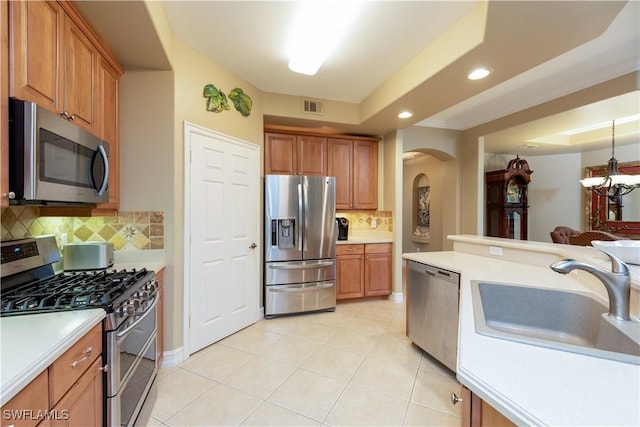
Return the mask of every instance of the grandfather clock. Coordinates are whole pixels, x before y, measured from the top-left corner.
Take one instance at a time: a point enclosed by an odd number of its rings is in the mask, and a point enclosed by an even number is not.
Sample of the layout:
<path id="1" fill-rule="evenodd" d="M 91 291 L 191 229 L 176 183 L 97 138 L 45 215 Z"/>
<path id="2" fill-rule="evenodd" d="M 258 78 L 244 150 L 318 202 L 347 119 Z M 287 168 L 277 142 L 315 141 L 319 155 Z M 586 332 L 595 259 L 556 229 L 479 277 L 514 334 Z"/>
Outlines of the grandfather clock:
<path id="1" fill-rule="evenodd" d="M 527 240 L 527 221 L 528 217 L 527 192 L 527 186 L 531 180 L 530 176 L 533 172 L 529 167 L 527 161 L 518 156 L 509 162 L 506 169 L 486 173 L 487 226 L 486 231 L 486 236 L 523 240 Z"/>

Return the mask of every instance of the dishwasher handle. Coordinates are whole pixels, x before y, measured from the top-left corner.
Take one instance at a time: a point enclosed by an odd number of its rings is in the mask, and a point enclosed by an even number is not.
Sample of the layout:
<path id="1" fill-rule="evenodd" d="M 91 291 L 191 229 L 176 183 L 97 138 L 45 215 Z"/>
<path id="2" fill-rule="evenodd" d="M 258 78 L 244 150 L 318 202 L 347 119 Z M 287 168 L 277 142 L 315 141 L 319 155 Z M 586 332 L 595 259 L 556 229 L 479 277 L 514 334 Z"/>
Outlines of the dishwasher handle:
<path id="1" fill-rule="evenodd" d="M 424 264 L 419 263 L 414 261 L 410 261 L 409 266 L 410 270 L 414 270 L 416 272 L 428 275 L 429 276 L 456 284 L 459 284 L 459 280 L 460 274 L 455 272 L 450 271 L 440 268 Z"/>

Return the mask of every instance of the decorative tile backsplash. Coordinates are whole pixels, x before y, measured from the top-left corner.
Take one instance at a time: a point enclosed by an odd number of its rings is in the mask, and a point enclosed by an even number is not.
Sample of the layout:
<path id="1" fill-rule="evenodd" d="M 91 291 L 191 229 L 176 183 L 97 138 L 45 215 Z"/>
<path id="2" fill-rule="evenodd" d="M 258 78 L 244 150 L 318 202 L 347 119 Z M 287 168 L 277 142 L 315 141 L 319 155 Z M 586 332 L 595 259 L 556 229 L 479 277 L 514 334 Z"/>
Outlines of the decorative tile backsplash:
<path id="1" fill-rule="evenodd" d="M 27 237 L 45 235 L 55 235 L 58 245 L 62 246 L 64 234 L 68 243 L 81 242 L 109 242 L 113 244 L 115 250 L 133 250 L 164 249 L 164 213 L 157 211 L 145 211 L 119 212 L 117 216 L 95 217 L 38 217 L 38 208 L 25 206 L 11 206 L 2 210 L 1 219 L 1 237 L 3 241 Z"/>
<path id="2" fill-rule="evenodd" d="M 349 223 L 349 232 L 358 231 L 374 231 L 393 232 L 393 220 L 391 211 L 377 211 L 373 212 L 337 212 L 336 217 L 344 217 L 348 219 Z M 376 227 L 372 228 L 372 221 L 376 220 Z"/>

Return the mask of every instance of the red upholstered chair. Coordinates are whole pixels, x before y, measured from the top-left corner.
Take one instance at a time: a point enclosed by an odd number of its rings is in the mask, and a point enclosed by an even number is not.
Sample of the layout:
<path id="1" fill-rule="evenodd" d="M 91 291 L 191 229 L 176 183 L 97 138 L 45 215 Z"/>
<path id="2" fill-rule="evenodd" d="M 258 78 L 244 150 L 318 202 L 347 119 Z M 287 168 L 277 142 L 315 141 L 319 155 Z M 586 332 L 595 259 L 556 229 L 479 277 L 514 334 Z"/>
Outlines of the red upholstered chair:
<path id="1" fill-rule="evenodd" d="M 571 244 L 569 240 L 570 236 L 575 236 L 580 234 L 580 232 L 569 227 L 563 226 L 557 226 L 550 234 L 553 243 Z"/>
<path id="2" fill-rule="evenodd" d="M 626 239 L 611 233 L 600 231 L 588 231 L 575 235 L 569 236 L 569 240 L 570 244 L 574 245 L 587 246 L 591 246 L 591 242 L 594 240 L 606 241 L 625 240 Z"/>

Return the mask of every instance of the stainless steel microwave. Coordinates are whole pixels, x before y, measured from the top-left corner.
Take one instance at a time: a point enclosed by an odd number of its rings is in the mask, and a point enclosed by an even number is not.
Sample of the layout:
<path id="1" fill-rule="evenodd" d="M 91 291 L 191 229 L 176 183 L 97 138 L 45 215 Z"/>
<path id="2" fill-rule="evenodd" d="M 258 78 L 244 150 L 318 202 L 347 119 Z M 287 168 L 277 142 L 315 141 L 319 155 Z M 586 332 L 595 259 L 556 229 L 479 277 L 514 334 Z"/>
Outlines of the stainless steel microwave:
<path id="1" fill-rule="evenodd" d="M 57 115 L 32 102 L 10 99 L 9 104 L 9 187 L 11 204 L 61 205 L 68 204 L 95 204 L 108 202 L 109 158 L 109 146 L 107 142 L 79 127 L 70 120 Z"/>

